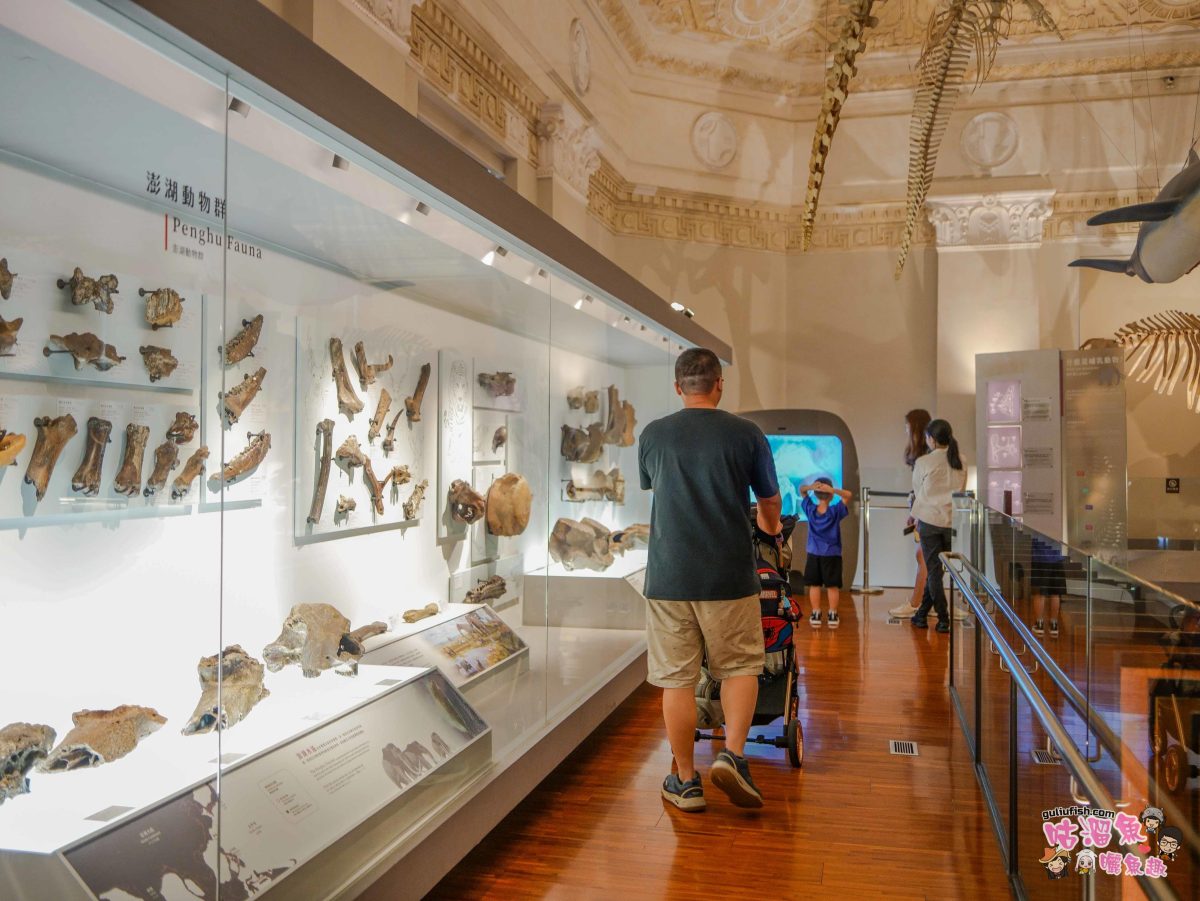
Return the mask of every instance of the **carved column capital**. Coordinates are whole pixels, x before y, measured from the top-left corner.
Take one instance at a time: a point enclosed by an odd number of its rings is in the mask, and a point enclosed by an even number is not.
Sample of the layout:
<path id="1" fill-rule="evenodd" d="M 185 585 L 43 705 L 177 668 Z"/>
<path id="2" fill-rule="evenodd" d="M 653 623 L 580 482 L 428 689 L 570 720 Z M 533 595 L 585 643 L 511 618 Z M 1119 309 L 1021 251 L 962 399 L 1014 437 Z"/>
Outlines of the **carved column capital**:
<path id="1" fill-rule="evenodd" d="M 1005 245 L 1036 245 L 1041 243 L 1044 223 L 1053 212 L 1052 201 L 1055 193 L 1053 189 L 1033 190 L 975 194 L 961 194 L 932 197 L 926 202 L 926 214 L 936 233 L 937 247 L 975 247 Z"/>
<path id="2" fill-rule="evenodd" d="M 352 0 L 352 5 L 366 14 L 368 18 L 382 26 L 385 31 L 398 38 L 407 46 L 410 42 L 412 34 L 412 12 L 414 8 L 422 5 L 426 0 Z"/>
<path id="3" fill-rule="evenodd" d="M 543 178 L 557 176 L 586 202 L 589 178 L 600 169 L 599 139 L 594 128 L 586 122 L 576 108 L 570 104 L 559 102 L 547 102 L 540 107 L 536 129 L 538 144 L 538 177 Z"/>

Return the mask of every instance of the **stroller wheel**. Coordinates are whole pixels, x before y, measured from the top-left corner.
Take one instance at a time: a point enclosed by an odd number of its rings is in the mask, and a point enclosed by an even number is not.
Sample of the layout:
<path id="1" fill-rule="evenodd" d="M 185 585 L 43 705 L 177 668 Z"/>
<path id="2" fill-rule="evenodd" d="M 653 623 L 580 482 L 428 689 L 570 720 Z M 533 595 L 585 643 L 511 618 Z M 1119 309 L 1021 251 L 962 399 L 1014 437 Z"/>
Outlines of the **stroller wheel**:
<path id="1" fill-rule="evenodd" d="M 789 759 L 792 766 L 799 769 L 802 765 L 804 749 L 803 745 L 804 741 L 802 728 L 798 719 L 793 718 L 787 722 L 786 731 L 786 737 Z"/>

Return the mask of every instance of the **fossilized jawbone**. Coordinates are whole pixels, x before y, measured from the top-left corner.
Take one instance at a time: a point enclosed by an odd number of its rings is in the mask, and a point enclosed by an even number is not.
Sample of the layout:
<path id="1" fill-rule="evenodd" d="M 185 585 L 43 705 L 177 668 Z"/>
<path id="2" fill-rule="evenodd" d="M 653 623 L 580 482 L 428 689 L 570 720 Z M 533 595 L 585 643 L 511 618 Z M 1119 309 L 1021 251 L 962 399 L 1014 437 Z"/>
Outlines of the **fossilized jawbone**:
<path id="1" fill-rule="evenodd" d="M 253 356 L 253 352 L 260 337 L 264 319 L 263 314 L 259 314 L 250 320 L 243 320 L 241 330 L 221 348 L 224 360 L 227 366 L 236 364 L 248 356 Z"/>
<path id="2" fill-rule="evenodd" d="M 28 773 L 49 754 L 56 736 L 55 730 L 48 726 L 20 722 L 7 725 L 0 730 L 0 805 L 6 800 L 29 791 Z"/>
<path id="3" fill-rule="evenodd" d="M 229 390 L 220 395 L 226 419 L 230 425 L 235 424 L 259 392 L 267 372 L 265 368 L 259 367 L 255 373 L 246 375 L 240 383 Z"/>
<path id="4" fill-rule="evenodd" d="M 168 720 L 152 708 L 133 705 L 123 705 L 111 710 L 84 710 L 72 714 L 74 727 L 57 747 L 37 767 L 38 771 L 50 773 L 98 766 L 123 757 L 132 751 L 141 740 L 159 729 Z"/>
<path id="5" fill-rule="evenodd" d="M 198 668 L 202 694 L 190 719 L 182 730 L 184 736 L 231 728 L 244 719 L 258 702 L 269 696 L 270 692 L 263 685 L 264 671 L 263 664 L 248 654 L 237 644 L 224 649 L 219 657 L 215 655 L 204 657 L 199 661 Z M 221 685 L 220 700 L 218 704 L 218 679 Z"/>
<path id="6" fill-rule="evenodd" d="M 277 672 L 287 665 L 295 663 L 300 665 L 305 678 L 316 678 L 324 670 L 332 668 L 341 675 L 356 675 L 358 662 L 365 650 L 362 643 L 366 638 L 386 632 L 387 628 L 384 623 L 376 622 L 349 632 L 350 621 L 330 604 L 301 604 L 293 607 L 283 624 L 279 637 L 265 648 L 263 653 L 267 668 L 272 672 Z"/>

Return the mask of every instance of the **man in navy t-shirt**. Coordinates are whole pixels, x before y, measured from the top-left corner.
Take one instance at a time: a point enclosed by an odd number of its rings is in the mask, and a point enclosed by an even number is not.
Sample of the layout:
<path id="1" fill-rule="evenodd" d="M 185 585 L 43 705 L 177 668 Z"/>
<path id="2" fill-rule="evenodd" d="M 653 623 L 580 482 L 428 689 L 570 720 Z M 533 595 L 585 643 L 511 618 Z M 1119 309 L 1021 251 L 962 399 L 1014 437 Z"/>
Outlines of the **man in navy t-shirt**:
<path id="1" fill-rule="evenodd" d="M 849 504 L 854 496 L 849 490 L 833 487 L 830 478 L 818 477 L 813 483 L 799 488 L 802 495 L 801 508 L 808 521 L 807 560 L 804 573 L 811 609 L 810 624 L 814 629 L 822 626 L 820 599 L 822 586 L 827 590 L 829 604 L 828 625 L 829 629 L 837 629 L 840 624 L 838 609 L 843 572 L 840 524 L 849 514 Z M 831 505 L 834 495 L 842 499 L 842 503 Z M 809 494 L 810 490 L 816 494 L 815 502 Z"/>

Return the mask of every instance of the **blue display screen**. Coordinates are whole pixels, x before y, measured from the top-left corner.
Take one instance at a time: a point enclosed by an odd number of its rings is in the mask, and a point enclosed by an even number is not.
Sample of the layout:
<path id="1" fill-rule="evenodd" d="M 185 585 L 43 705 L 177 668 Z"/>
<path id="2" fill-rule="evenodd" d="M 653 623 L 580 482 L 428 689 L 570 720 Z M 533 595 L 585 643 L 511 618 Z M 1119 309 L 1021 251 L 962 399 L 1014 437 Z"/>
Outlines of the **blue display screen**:
<path id="1" fill-rule="evenodd" d="M 828 477 L 836 487 L 843 487 L 843 450 L 841 438 L 831 435 L 766 435 L 774 459 L 783 503 L 782 514 L 796 516 L 801 520 L 805 520 L 800 507 L 801 497 L 798 490 L 800 486 L 811 483 L 819 476 Z M 840 504 L 840 499 L 835 498 L 835 502 Z"/>

